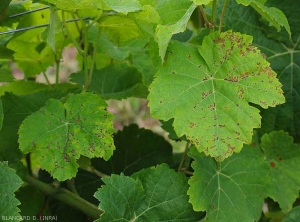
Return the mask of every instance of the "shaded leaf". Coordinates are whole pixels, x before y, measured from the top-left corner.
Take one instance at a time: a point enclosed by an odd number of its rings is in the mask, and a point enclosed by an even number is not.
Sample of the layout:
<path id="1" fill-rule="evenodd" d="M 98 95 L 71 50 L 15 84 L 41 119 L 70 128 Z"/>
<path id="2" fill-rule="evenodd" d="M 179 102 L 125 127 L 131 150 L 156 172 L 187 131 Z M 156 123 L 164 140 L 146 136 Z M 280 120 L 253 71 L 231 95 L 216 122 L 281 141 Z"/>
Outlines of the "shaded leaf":
<path id="1" fill-rule="evenodd" d="M 284 102 L 280 83 L 276 78 L 276 73 L 269 68 L 269 63 L 265 60 L 258 49 L 250 44 L 253 39 L 249 36 L 230 32 L 214 33 L 204 38 L 203 42 L 198 51 L 196 46 L 174 42 L 169 46 L 167 60 L 164 65 L 156 74 L 156 78 L 150 86 L 149 103 L 151 115 L 165 121 L 174 118 L 173 126 L 179 138 L 184 135 L 196 146 L 199 151 L 216 158 L 220 161 L 229 156 L 234 152 L 239 152 L 244 144 L 251 142 L 253 128 L 260 128 L 260 119 L 259 110 L 249 105 L 249 102 L 257 104 L 265 108 L 279 104 Z"/>
<path id="2" fill-rule="evenodd" d="M 236 0 L 237 2 L 238 3 L 247 6 L 250 4 L 257 12 L 273 26 L 277 28 L 277 31 L 280 31 L 281 27 L 281 26 L 285 28 L 289 34 L 290 36 L 291 34 L 291 32 L 289 24 L 287 19 L 284 13 L 280 10 L 274 7 L 268 7 L 263 4 L 265 3 L 258 0 Z"/>
<path id="3" fill-rule="evenodd" d="M 69 95 L 64 104 L 58 100 L 51 99 L 47 101 L 46 106 L 42 108 L 25 119 L 19 129 L 19 140 L 20 148 L 23 153 L 33 152 L 36 156 L 42 168 L 50 172 L 53 177 L 61 181 L 68 179 L 75 176 L 77 171 L 78 165 L 75 161 L 82 155 L 90 158 L 95 157 L 101 157 L 107 160 L 111 157 L 114 147 L 113 140 L 111 136 L 114 130 L 112 126 L 112 115 L 105 111 L 106 105 L 105 101 L 98 96 L 90 93 L 83 93 L 78 95 Z"/>
<path id="4" fill-rule="evenodd" d="M 27 95 L 19 96 L 8 93 L 1 97 L 3 105 L 3 111 L 5 117 L 3 121 L 3 127 L 0 133 L 0 160 L 9 160 L 10 162 L 18 160 L 22 157 L 22 154 L 18 148 L 19 146 L 18 141 L 18 137 L 17 133 L 20 126 L 23 120 L 28 116 L 35 112 L 42 107 L 43 107 L 48 99 L 53 98 L 58 99 L 68 94 L 66 92 L 64 93 L 60 91 L 42 91 Z M 22 86 L 21 84 L 15 86 L 23 87 Z M 22 90 L 18 93 L 25 93 Z M 29 86 L 26 84 L 22 85 L 25 86 Z"/>
<path id="5" fill-rule="evenodd" d="M 0 83 L 3 82 L 13 82 L 15 80 L 13 74 L 12 76 L 12 72 L 10 70 L 4 69 L 0 69 Z"/>
<path id="6" fill-rule="evenodd" d="M 299 197 L 300 183 L 299 173 L 300 171 L 300 146 L 296 144 L 293 144 L 293 138 L 286 133 L 282 131 L 277 131 L 269 134 L 265 134 L 261 139 L 261 146 L 263 150 L 269 164 L 271 171 L 270 178 L 272 183 L 268 191 L 268 195 L 273 199 L 278 202 L 283 212 L 287 212 L 291 210 L 293 206 L 294 201 Z"/>
<path id="7" fill-rule="evenodd" d="M 186 177 L 182 174 L 178 174 L 176 173 L 165 165 L 160 165 L 155 168 L 144 169 L 138 173 L 133 175 L 133 178 L 127 177 L 122 174 L 120 176 L 116 175 L 113 175 L 109 178 L 103 178 L 103 180 L 106 185 L 102 186 L 95 194 L 95 197 L 100 200 L 99 208 L 105 211 L 101 216 L 100 221 L 108 222 L 117 220 L 122 221 L 134 221 L 138 222 L 147 221 L 162 221 L 187 222 L 199 220 L 204 215 L 194 212 L 190 203 L 188 203 L 188 197 L 186 193 L 188 186 Z"/>
<path id="8" fill-rule="evenodd" d="M 126 14 L 129 12 L 132 12 L 137 11 L 142 9 L 140 4 L 138 0 L 121 0 L 123 1 L 117 0 L 103 0 L 109 7 L 118 12 Z"/>
<path id="9" fill-rule="evenodd" d="M 252 145 L 248 145 L 239 153 L 234 155 L 220 163 L 211 158 L 199 153 L 193 146 L 188 155 L 195 159 L 191 166 L 194 170 L 194 174 L 189 181 L 190 187 L 187 194 L 190 196 L 190 201 L 196 211 L 206 211 L 206 221 L 213 222 L 250 222 L 257 221 L 260 217 L 265 195 L 267 191 L 269 183 L 266 179 L 269 172 L 269 167 L 264 158 L 257 144 L 257 138 L 255 138 Z"/>
<path id="10" fill-rule="evenodd" d="M 20 212 L 19 208 L 17 207 L 20 203 L 18 199 L 15 198 L 15 193 L 21 186 L 23 182 L 18 175 L 17 175 L 15 170 L 8 167 L 7 162 L 4 162 L 0 161 L 0 179 L 1 177 L 0 184 L 0 215 L 3 216 L 10 217 L 16 217 L 20 216 L 19 212 Z"/>
<path id="11" fill-rule="evenodd" d="M 92 159 L 92 164 L 95 168 L 104 173 L 109 175 L 113 173 L 116 174 L 124 173 L 125 175 L 129 175 L 142 169 L 159 164 L 164 162 L 168 162 L 172 156 L 172 146 L 161 136 L 154 134 L 152 131 L 144 129 L 139 129 L 137 125 L 133 124 L 127 127 L 125 126 L 122 131 L 118 131 L 114 137 L 114 141 L 116 148 L 113 156 L 107 162 L 101 159 Z"/>
<path id="12" fill-rule="evenodd" d="M 1 97 L 0 99 L 0 130 L 1 132 L 4 117 L 3 107 Z"/>
<path id="13" fill-rule="evenodd" d="M 130 97 L 134 97 L 145 98 L 148 93 L 148 89 L 142 83 L 142 75 L 138 71 L 138 70 L 134 68 L 129 66 L 125 64 L 121 64 L 111 65 L 106 67 L 100 70 L 94 70 L 89 90 L 97 93 L 105 99 L 124 99 Z M 71 81 L 80 85 L 84 85 L 84 77 L 83 72 L 79 72 L 71 75 Z"/>
<path id="14" fill-rule="evenodd" d="M 296 222 L 300 221 L 300 206 L 293 208 L 290 212 L 289 211 L 285 217 L 282 222 Z"/>

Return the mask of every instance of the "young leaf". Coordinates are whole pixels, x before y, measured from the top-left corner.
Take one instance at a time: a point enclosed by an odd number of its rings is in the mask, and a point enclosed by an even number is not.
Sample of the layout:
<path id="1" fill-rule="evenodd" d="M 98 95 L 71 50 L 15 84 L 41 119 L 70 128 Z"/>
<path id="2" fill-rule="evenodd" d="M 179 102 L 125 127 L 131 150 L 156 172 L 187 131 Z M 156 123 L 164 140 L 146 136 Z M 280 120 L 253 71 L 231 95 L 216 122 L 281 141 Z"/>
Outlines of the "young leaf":
<path id="1" fill-rule="evenodd" d="M 162 1 L 157 4 L 156 9 L 160 16 L 162 21 L 162 25 L 158 25 L 156 29 L 155 36 L 155 40 L 158 44 L 159 48 L 159 54 L 163 62 L 167 49 L 168 45 L 171 39 L 174 34 L 182 32 L 186 29 L 186 25 L 196 6 L 196 5 L 191 2 L 183 0 L 177 0 L 176 3 L 172 1 L 162 2 Z"/>
<path id="2" fill-rule="evenodd" d="M 96 8 L 100 9 L 103 7 L 103 3 L 102 0 L 63 0 L 42 0 L 42 2 L 48 3 L 52 4 L 58 8 L 64 10 L 70 10 L 87 9 L 91 9 Z"/>
<path id="3" fill-rule="evenodd" d="M 133 124 L 125 128 L 121 131 L 118 131 L 114 137 L 114 141 L 116 148 L 114 154 L 109 161 L 105 161 L 101 159 L 92 159 L 92 165 L 97 169 L 102 172 L 106 174 L 117 174 L 124 173 L 125 175 L 129 175 L 142 169 L 166 162 L 172 157 L 172 146 L 162 137 L 153 133 L 152 131 L 144 129 L 139 129 L 137 125 Z"/>
<path id="4" fill-rule="evenodd" d="M 261 146 L 263 150 L 269 164 L 271 171 L 270 177 L 271 181 L 271 185 L 268 191 L 268 195 L 273 199 L 278 202 L 283 212 L 287 212 L 291 210 L 294 202 L 299 195 L 300 185 L 300 179 L 299 175 L 300 169 L 300 146 L 296 144 L 293 144 L 293 138 L 286 133 L 282 131 L 276 131 L 269 134 L 265 134 L 261 139 Z"/>
<path id="5" fill-rule="evenodd" d="M 196 211 L 206 211 L 206 222 L 250 222 L 257 221 L 260 217 L 264 198 L 268 188 L 269 183 L 267 179 L 269 171 L 269 167 L 264 158 L 257 144 L 256 138 L 252 145 L 248 145 L 239 153 L 232 156 L 221 163 L 216 162 L 215 160 L 200 153 L 193 147 L 189 153 L 194 160 L 192 166 L 194 170 L 194 174 L 189 181 L 190 187 L 187 194 L 190 196 L 190 201 Z"/>
<path id="6" fill-rule="evenodd" d="M 188 186 L 186 177 L 182 174 L 178 174 L 176 173 L 165 165 L 160 165 L 155 168 L 151 168 L 143 170 L 133 176 L 133 178 L 127 177 L 122 174 L 120 175 L 113 175 L 109 178 L 103 178 L 103 180 L 106 185 L 102 186 L 95 194 L 95 197 L 101 201 L 99 208 L 105 211 L 101 216 L 100 220 L 105 222 L 117 220 L 122 221 L 134 221 L 138 222 L 149 221 L 160 221 L 187 222 L 199 220 L 202 216 L 202 214 L 194 212 L 190 203 L 188 203 L 188 197 L 186 193 Z"/>
<path id="7" fill-rule="evenodd" d="M 104 68 L 100 70 L 95 70 L 93 74 L 91 84 L 89 90 L 100 94 L 103 98 L 108 99 L 124 99 L 129 97 L 133 97 L 146 98 L 148 93 L 148 89 L 142 84 L 142 75 L 138 71 L 138 70 L 133 67 L 131 67 L 126 64 L 121 64 L 117 65 L 111 65 Z M 71 81 L 80 85 L 84 85 L 84 76 L 82 72 L 78 72 L 71 76 Z"/>
<path id="8" fill-rule="evenodd" d="M 15 194 L 14 194 L 21 186 L 23 182 L 20 178 L 16 173 L 14 169 L 12 169 L 8 166 L 7 162 L 4 162 L 0 161 L 0 179 L 1 177 L 0 184 L 0 216 L 1 214 L 2 220 L 6 220 L 3 217 L 20 217 L 19 211 L 20 211 L 17 207 L 20 203 L 18 199 L 15 198 Z"/>
<path id="9" fill-rule="evenodd" d="M 7 69 L 0 69 L 0 83 L 5 82 L 13 82 L 15 80 L 14 76 L 13 76 L 11 71 Z"/>
<path id="10" fill-rule="evenodd" d="M 114 131 L 112 124 L 112 115 L 105 110 L 107 104 L 99 96 L 89 93 L 83 93 L 78 95 L 71 95 L 67 97 L 64 104 L 58 100 L 51 99 L 47 101 L 46 106 L 42 108 L 38 111 L 32 114 L 24 120 L 19 130 L 19 140 L 20 148 L 23 153 L 33 152 L 36 156 L 42 168 L 51 173 L 53 177 L 61 181 L 68 179 L 75 176 L 77 171 L 78 165 L 75 161 L 82 155 L 90 158 L 95 157 L 101 157 L 107 160 L 111 157 L 114 147 L 113 140 L 111 135 Z"/>
<path id="11" fill-rule="evenodd" d="M 242 4 L 246 6 L 250 4 L 257 12 L 273 26 L 276 27 L 278 32 L 281 30 L 281 26 L 285 28 L 287 32 L 291 35 L 291 32 L 289 24 L 287 19 L 284 13 L 280 10 L 274 7 L 268 7 L 264 5 L 264 4 L 257 0 L 236 0 L 238 4 Z"/>
<path id="12" fill-rule="evenodd" d="M 117 0 L 103 0 L 109 7 L 116 11 L 121 13 L 128 14 L 128 12 L 132 12 L 137 11 L 142 9 L 140 4 L 138 0 L 121 0 L 123 1 Z"/>
<path id="13" fill-rule="evenodd" d="M 251 45 L 252 37 L 228 31 L 220 34 L 214 33 L 204 38 L 203 42 L 198 51 L 195 46 L 176 42 L 171 44 L 168 50 L 167 60 L 162 68 L 156 73 L 156 78 L 150 86 L 149 103 L 151 114 L 159 119 L 166 120 L 174 118 L 174 129 L 179 137 L 186 135 L 188 140 L 195 144 L 199 152 L 204 151 L 206 155 L 210 155 L 221 161 L 235 152 L 239 152 L 244 144 L 251 142 L 253 128 L 260 128 L 260 119 L 259 110 L 249 105 L 249 102 L 258 104 L 264 108 L 285 102 L 280 83 L 276 78 L 276 73 L 269 68 L 269 63 L 265 60 L 258 49 Z"/>

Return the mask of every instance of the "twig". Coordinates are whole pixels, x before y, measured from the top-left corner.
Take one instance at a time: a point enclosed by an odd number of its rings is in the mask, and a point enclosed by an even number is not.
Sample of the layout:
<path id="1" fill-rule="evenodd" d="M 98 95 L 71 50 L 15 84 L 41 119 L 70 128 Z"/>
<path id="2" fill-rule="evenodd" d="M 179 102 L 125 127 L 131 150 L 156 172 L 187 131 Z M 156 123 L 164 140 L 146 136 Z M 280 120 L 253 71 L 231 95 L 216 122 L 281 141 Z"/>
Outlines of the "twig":
<path id="1" fill-rule="evenodd" d="M 222 27 L 224 19 L 226 9 L 228 4 L 228 0 L 225 0 L 223 7 L 220 21 L 219 28 L 219 32 L 223 31 L 222 30 Z"/>

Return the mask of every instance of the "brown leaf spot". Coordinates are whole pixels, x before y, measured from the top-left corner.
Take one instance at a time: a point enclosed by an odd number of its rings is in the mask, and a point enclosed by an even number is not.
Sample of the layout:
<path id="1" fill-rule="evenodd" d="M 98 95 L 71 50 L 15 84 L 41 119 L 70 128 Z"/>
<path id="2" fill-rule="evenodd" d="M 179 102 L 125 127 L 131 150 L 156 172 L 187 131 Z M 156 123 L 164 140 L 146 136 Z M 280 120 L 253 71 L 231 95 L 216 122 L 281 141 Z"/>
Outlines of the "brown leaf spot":
<path id="1" fill-rule="evenodd" d="M 271 162 L 270 165 L 273 169 L 275 166 L 276 166 L 274 162 Z"/>

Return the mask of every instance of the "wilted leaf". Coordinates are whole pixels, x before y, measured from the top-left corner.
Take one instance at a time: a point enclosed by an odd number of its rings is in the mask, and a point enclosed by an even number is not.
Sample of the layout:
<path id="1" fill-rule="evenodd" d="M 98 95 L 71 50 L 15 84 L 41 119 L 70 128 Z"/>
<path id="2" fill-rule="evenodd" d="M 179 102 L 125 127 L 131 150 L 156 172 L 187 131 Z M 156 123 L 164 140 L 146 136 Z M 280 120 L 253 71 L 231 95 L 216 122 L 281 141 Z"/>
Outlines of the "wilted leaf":
<path id="1" fill-rule="evenodd" d="M 245 146 L 240 153 L 234 155 L 220 163 L 211 158 L 198 153 L 196 149 L 192 148 L 188 155 L 195 159 L 192 165 L 195 174 L 189 179 L 190 188 L 187 193 L 190 197 L 190 201 L 196 211 L 206 211 L 206 222 L 249 222 L 258 221 L 261 215 L 263 203 L 269 184 L 267 178 L 269 171 L 269 166 L 265 161 L 257 143 L 257 139 L 255 139 L 252 145 Z"/>
<path id="2" fill-rule="evenodd" d="M 291 210 L 293 206 L 294 201 L 299 197 L 300 183 L 300 179 L 299 175 L 300 169 L 300 146 L 296 144 L 293 144 L 293 138 L 286 133 L 282 131 L 274 132 L 269 134 L 265 134 L 261 139 L 261 146 L 263 150 L 269 164 L 271 171 L 270 178 L 272 183 L 268 191 L 268 195 L 273 199 L 278 202 L 283 212 L 287 212 Z"/>
<path id="3" fill-rule="evenodd" d="M 175 131 L 179 137 L 186 135 L 188 140 L 195 144 L 199 152 L 204 151 L 206 155 L 211 155 L 221 161 L 235 152 L 239 152 L 244 143 L 251 143 L 253 128 L 260 128 L 260 119 L 259 110 L 249 105 L 249 102 L 258 104 L 264 108 L 282 103 L 284 99 L 280 83 L 276 78 L 276 73 L 269 67 L 269 63 L 265 60 L 258 49 L 251 45 L 252 37 L 238 33 L 225 32 L 220 34 L 214 33 L 204 38 L 203 42 L 198 51 L 196 46 L 174 42 L 169 48 L 167 60 L 162 68 L 156 74 L 156 78 L 150 86 L 149 103 L 151 114 L 155 117 L 165 121 L 174 118 L 173 124 Z"/>
<path id="4" fill-rule="evenodd" d="M 42 168 L 51 173 L 53 177 L 61 181 L 75 176 L 77 171 L 78 165 L 75 161 L 82 155 L 90 158 L 95 157 L 101 157 L 107 160 L 111 157 L 114 147 L 113 140 L 111 135 L 114 131 L 112 124 L 112 115 L 108 113 L 105 109 L 107 105 L 99 96 L 89 93 L 84 93 L 77 95 L 70 95 L 64 104 L 58 100 L 51 99 L 47 101 L 46 106 L 42 108 L 38 111 L 32 114 L 24 120 L 19 130 L 19 140 L 20 148 L 23 153 L 33 152 L 37 158 Z"/>

